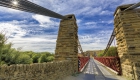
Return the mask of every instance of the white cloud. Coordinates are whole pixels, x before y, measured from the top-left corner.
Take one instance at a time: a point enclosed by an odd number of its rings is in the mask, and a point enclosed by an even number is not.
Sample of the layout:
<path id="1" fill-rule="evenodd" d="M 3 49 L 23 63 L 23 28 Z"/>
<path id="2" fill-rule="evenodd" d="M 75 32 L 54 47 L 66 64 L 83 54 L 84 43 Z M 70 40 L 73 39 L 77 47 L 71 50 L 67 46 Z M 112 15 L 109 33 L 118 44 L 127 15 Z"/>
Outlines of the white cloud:
<path id="1" fill-rule="evenodd" d="M 85 25 L 96 25 L 98 23 L 96 22 L 89 22 L 85 23 Z"/>
<path id="2" fill-rule="evenodd" d="M 115 12 L 113 12 L 106 10 L 105 11 L 101 11 L 100 15 L 111 15 Z"/>
<path id="3" fill-rule="evenodd" d="M 139 0 L 123 0 L 121 4 L 131 4 L 140 2 Z"/>
<path id="4" fill-rule="evenodd" d="M 48 17 L 40 15 L 33 15 L 32 17 L 36 20 L 41 24 L 50 23 L 51 22 L 50 17 Z"/>
<path id="5" fill-rule="evenodd" d="M 82 20 L 78 19 L 77 20 L 77 24 L 80 24 Z"/>
<path id="6" fill-rule="evenodd" d="M 49 27 L 47 28 L 52 27 L 53 27 L 57 25 L 58 27 L 59 23 L 52 20 L 50 19 L 52 18 L 40 15 L 33 15 L 32 18 L 39 22 L 41 27 Z"/>
<path id="7" fill-rule="evenodd" d="M 33 51 L 40 52 L 45 51 L 54 52 L 54 51 L 56 44 L 56 39 L 48 38 L 45 37 L 44 39 L 44 35 L 43 37 L 42 35 L 38 37 L 36 36 L 37 37 L 23 38 L 12 38 L 8 40 L 11 42 L 13 42 L 14 45 L 12 46 L 16 48 L 21 47 L 22 49 L 22 51 Z M 48 36 L 52 36 L 50 35 L 45 35 Z"/>
<path id="8" fill-rule="evenodd" d="M 103 23 L 112 24 L 113 22 L 113 20 L 110 20 L 106 21 L 102 21 L 98 23 Z"/>
<path id="9" fill-rule="evenodd" d="M 95 34 L 91 34 L 89 35 L 90 34 L 79 35 L 79 40 L 84 51 L 90 50 L 94 50 L 105 49 L 109 40 L 110 36 L 112 32 L 111 30 L 105 30 L 103 31 L 99 31 L 99 32 Z"/>
<path id="10" fill-rule="evenodd" d="M 92 7 L 89 11 L 86 12 L 86 15 L 95 15 L 96 13 L 96 15 L 101 12 L 102 8 L 100 7 L 94 7 L 96 8 Z"/>
<path id="11" fill-rule="evenodd" d="M 32 35 L 27 33 L 31 31 L 27 28 L 28 29 L 22 29 L 22 25 L 26 23 L 28 21 L 22 20 L 24 21 L 20 21 L 12 20 L 14 21 L 1 22 L 0 25 L 0 32 L 3 31 L 5 31 L 2 33 L 6 33 L 6 36 L 9 37 L 8 42 L 12 42 L 14 44 L 13 46 L 14 48 L 18 48 L 21 47 L 23 51 L 27 51 L 29 50 L 38 52 L 45 51 L 54 52 L 55 47 L 56 45 L 56 41 L 57 35 L 52 35 L 54 34 L 50 35 L 45 34 L 41 35 Z M 24 37 L 22 37 L 27 35 L 31 35 L 31 37 L 30 38 Z M 28 27 L 31 26 L 27 24 L 25 25 L 24 26 L 24 27 Z"/>
<path id="12" fill-rule="evenodd" d="M 85 28 L 97 28 L 98 27 L 97 24 L 105 23 L 106 24 L 112 24 L 113 22 L 113 20 L 105 20 L 107 21 L 104 20 L 100 21 L 102 20 L 95 22 L 94 21 L 90 22 L 87 22 L 83 25 L 87 27 Z"/>
<path id="13" fill-rule="evenodd" d="M 7 23 L 0 23 L 0 30 L 4 32 L 4 34 L 5 32 L 7 36 L 10 37 L 14 37 L 19 38 L 25 35 L 26 33 L 23 29 L 19 28 L 21 27 L 13 24 Z"/>

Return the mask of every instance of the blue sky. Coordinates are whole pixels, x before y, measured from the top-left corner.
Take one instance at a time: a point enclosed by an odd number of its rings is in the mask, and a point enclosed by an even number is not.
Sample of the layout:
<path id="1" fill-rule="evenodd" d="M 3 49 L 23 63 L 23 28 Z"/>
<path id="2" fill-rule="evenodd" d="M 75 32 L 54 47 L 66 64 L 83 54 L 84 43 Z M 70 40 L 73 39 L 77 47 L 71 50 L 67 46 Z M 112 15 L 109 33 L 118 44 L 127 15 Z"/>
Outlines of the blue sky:
<path id="1" fill-rule="evenodd" d="M 140 0 L 30 0 L 30 1 L 42 6 L 53 11 L 54 11 L 63 15 L 71 14 L 75 14 L 77 20 L 78 28 L 79 26 L 78 33 L 80 42 L 82 47 L 84 51 L 89 50 L 96 50 L 105 49 L 113 29 L 113 14 L 117 6 L 124 4 L 127 4 L 136 3 Z M 22 47 L 22 50 L 25 51 L 31 50 L 36 52 L 40 52 L 45 51 L 54 52 L 55 50 L 56 42 L 59 26 L 59 24 L 60 20 L 58 19 L 53 18 L 40 15 L 11 9 L 2 7 L 0 7 L 0 32 L 3 31 L 5 32 L 8 38 L 9 36 L 8 42 L 12 42 L 14 44 L 13 47 L 15 48 Z"/>

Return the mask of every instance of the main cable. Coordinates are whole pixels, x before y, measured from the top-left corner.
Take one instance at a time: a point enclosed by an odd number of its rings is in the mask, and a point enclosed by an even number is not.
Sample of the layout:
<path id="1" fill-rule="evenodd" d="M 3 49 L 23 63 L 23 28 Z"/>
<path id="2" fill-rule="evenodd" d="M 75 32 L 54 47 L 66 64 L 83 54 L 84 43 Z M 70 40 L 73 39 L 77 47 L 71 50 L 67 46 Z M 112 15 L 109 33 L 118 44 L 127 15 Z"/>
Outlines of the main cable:
<path id="1" fill-rule="evenodd" d="M 66 17 L 62 15 L 57 13 L 45 8 L 38 5 L 27 0 L 16 0 L 17 2 L 17 4 L 13 4 L 13 2 L 12 4 L 13 0 L 0 0 L 0 6 L 6 7 L 18 10 L 29 12 L 38 14 L 46 16 L 48 16 L 60 19 L 66 19 Z"/>

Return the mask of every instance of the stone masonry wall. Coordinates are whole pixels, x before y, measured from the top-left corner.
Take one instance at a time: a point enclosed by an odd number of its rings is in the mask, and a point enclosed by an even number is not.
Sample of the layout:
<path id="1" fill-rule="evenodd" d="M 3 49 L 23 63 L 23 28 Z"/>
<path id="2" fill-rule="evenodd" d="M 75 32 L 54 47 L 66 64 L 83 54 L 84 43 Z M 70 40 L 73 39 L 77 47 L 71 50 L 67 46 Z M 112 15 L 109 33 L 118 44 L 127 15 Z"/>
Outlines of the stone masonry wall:
<path id="1" fill-rule="evenodd" d="M 67 60 L 71 60 L 73 61 L 74 67 L 75 72 L 78 72 L 78 37 L 77 33 L 78 31 L 78 27 L 76 23 L 76 19 L 74 15 L 66 15 L 68 16 L 65 16 L 70 18 L 68 19 L 61 20 L 59 29 L 57 41 L 55 53 L 55 59 L 56 61 Z"/>
<path id="2" fill-rule="evenodd" d="M 1 66 L 0 69 L 0 80 L 63 80 L 64 76 L 65 77 L 73 74 L 74 72 L 72 61 L 59 61 L 57 62 L 42 63 L 28 64 L 21 64 L 17 65 L 5 66 Z"/>
<path id="3" fill-rule="evenodd" d="M 114 24 L 116 37 L 118 48 L 118 54 L 120 58 L 121 62 L 122 72 L 123 76 L 127 77 L 131 80 L 140 80 L 140 8 L 134 9 L 135 10 L 122 11 L 126 8 L 132 5 L 133 4 L 131 4 L 127 5 L 119 6 L 116 11 L 114 17 Z"/>

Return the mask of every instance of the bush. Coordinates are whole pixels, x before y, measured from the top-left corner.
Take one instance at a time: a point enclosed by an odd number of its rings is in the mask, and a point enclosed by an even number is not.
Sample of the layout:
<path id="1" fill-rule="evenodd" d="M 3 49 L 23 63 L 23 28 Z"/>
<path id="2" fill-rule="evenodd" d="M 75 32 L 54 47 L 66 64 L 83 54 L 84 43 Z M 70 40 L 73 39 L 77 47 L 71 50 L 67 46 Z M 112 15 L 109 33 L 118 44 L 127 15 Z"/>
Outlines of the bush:
<path id="1" fill-rule="evenodd" d="M 48 63 L 49 62 L 54 60 L 54 56 L 48 56 L 47 59 Z"/>
<path id="2" fill-rule="evenodd" d="M 33 55 L 32 60 L 33 58 L 33 63 L 38 63 L 39 61 L 40 55 L 41 54 L 37 53 Z"/>
<path id="3" fill-rule="evenodd" d="M 47 58 L 46 60 L 47 56 L 44 54 L 43 53 L 39 59 L 39 63 L 47 62 Z"/>
<path id="4" fill-rule="evenodd" d="M 32 63 L 33 59 L 32 61 L 32 57 L 31 59 L 30 56 L 26 54 L 20 54 L 15 62 L 17 63 L 15 64 L 28 64 Z"/>

